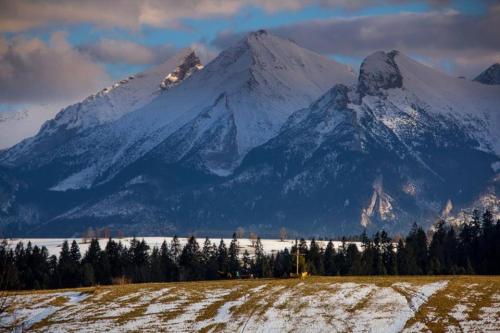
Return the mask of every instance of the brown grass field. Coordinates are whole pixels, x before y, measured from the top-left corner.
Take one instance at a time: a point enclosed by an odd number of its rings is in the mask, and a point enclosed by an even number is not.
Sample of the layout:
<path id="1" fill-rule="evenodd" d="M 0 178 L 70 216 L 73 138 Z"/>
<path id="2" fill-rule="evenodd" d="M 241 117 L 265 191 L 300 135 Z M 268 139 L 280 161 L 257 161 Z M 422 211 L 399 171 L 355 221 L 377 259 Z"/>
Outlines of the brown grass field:
<path id="1" fill-rule="evenodd" d="M 26 330 L 39 332 L 386 332 L 500 332 L 500 276 L 426 276 L 422 277 L 311 277 L 304 279 L 275 279 L 136 284 L 60 290 L 13 292 L 8 295 L 9 308 L 6 315 L 0 318 L 0 322 L 21 331 Z"/>

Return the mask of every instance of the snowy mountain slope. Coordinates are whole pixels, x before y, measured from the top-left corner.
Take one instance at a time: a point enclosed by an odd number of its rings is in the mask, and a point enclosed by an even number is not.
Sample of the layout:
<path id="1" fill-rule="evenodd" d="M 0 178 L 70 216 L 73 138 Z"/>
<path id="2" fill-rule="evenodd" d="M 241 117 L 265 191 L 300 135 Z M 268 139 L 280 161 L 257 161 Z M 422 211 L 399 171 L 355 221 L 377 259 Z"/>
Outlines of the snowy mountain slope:
<path id="1" fill-rule="evenodd" d="M 363 227 L 378 228 L 383 227 L 396 232 L 405 230 L 418 218 L 420 223 L 431 223 L 439 216 L 448 202 L 452 202 L 456 211 L 468 206 L 487 188 L 498 191 L 498 171 L 499 155 L 497 151 L 498 133 L 496 123 L 500 94 L 498 89 L 456 79 L 426 67 L 397 52 L 381 53 L 368 57 L 362 65 L 360 78 L 356 88 L 337 85 L 309 107 L 293 114 L 284 125 L 277 136 L 250 152 L 233 175 L 220 183 L 198 186 L 195 191 L 183 189 L 178 191 L 157 189 L 158 181 L 146 180 L 140 185 L 130 185 L 108 197 L 108 205 L 125 208 L 132 201 L 147 204 L 137 188 L 155 187 L 155 197 L 161 197 L 162 206 L 176 208 L 170 212 L 162 211 L 172 221 L 188 221 L 202 230 L 207 223 L 224 224 L 229 230 L 241 224 L 258 228 L 278 230 L 281 225 L 298 230 L 311 230 L 342 233 L 359 231 Z M 91 205 L 80 211 L 79 218 L 105 208 Z"/>
<path id="2" fill-rule="evenodd" d="M 49 106 L 47 107 L 33 107 L 29 109 L 24 109 L 13 111 L 0 112 L 0 150 L 8 148 L 37 133 L 44 122 L 54 117 L 56 113 L 56 108 Z"/>
<path id="3" fill-rule="evenodd" d="M 499 141 L 500 89 L 453 78 L 422 65 L 398 52 L 377 52 L 366 59 L 361 66 L 359 82 L 355 90 L 342 86 L 336 86 L 308 109 L 297 112 L 283 128 L 279 135 L 254 151 L 243 164 L 246 168 L 241 173 L 266 176 L 259 184 L 272 182 L 275 188 L 281 188 L 281 192 L 269 195 L 275 199 L 275 213 L 280 210 L 289 224 L 299 213 L 293 209 L 311 207 L 305 215 L 325 226 L 332 221 L 343 225 L 356 220 L 364 227 L 376 221 L 388 228 L 398 229 L 403 226 L 386 224 L 410 219 L 415 216 L 437 217 L 449 199 L 458 207 L 469 204 L 487 187 L 498 188 L 495 165 L 499 162 Z M 240 187 L 246 187 L 258 177 L 248 176 Z M 264 203 L 271 199 L 264 195 L 258 199 Z M 252 209 L 268 209 L 254 205 Z"/>
<path id="4" fill-rule="evenodd" d="M 78 128 L 80 132 L 91 127 L 100 125 L 111 122 L 130 112 L 135 110 L 147 104 L 158 95 L 161 82 L 172 73 L 188 59 L 191 61 L 195 60 L 193 67 L 199 64 L 199 60 L 192 49 L 186 48 L 162 64 L 156 66 L 142 73 L 131 76 L 116 83 L 109 87 L 105 88 L 96 94 L 89 97 L 80 103 L 69 107 L 61 112 L 56 119 L 57 123 L 54 127 L 65 125 L 69 128 Z"/>
<path id="5" fill-rule="evenodd" d="M 189 76 L 184 82 L 160 93 L 146 105 L 116 120 L 90 129 L 86 126 L 75 135 L 71 134 L 65 141 L 33 159 L 28 149 L 14 149 L 6 154 L 6 161 L 15 165 L 21 161 L 24 167 L 28 154 L 30 170 L 57 163 L 60 171 L 51 187 L 55 190 L 82 188 L 108 181 L 123 169 L 147 154 L 161 155 L 166 162 L 173 164 L 189 154 L 197 154 L 199 166 L 211 173 L 228 174 L 250 149 L 263 143 L 276 134 L 283 123 L 294 110 L 304 107 L 337 82 L 352 83 L 356 78 L 349 68 L 300 47 L 293 42 L 270 35 L 264 31 L 251 34 L 232 47 L 222 53 L 202 70 Z M 182 137 L 182 146 L 175 143 L 178 137 Z M 164 149 L 176 145 L 176 150 Z"/>
<path id="6" fill-rule="evenodd" d="M 406 231 L 417 218 L 422 223 L 433 223 L 450 201 L 455 212 L 469 205 L 488 188 L 494 197 L 498 187 L 495 165 L 500 164 L 494 145 L 498 138 L 487 122 L 496 118 L 495 98 L 499 99 L 498 89 L 453 78 L 426 67 L 397 52 L 378 52 L 363 61 L 357 86 L 336 85 L 308 107 L 294 112 L 283 125 L 277 135 L 250 151 L 232 174 L 222 178 L 204 178 L 192 169 L 182 168 L 183 162 L 192 165 L 199 161 L 197 142 L 213 142 L 223 159 L 237 149 L 236 140 L 214 140 L 205 129 L 207 137 L 190 140 L 203 128 L 227 128 L 216 138 L 230 137 L 235 128 L 233 114 L 225 112 L 228 96 L 222 95 L 200 115 L 179 130 L 168 140 L 157 147 L 121 174 L 122 180 L 109 187 L 95 199 L 81 204 L 73 210 L 57 217 L 50 223 L 52 231 L 62 224 L 90 221 L 121 223 L 131 222 L 130 230 L 167 230 L 171 233 L 183 230 L 195 230 L 209 234 L 215 230 L 229 231 L 243 225 L 265 234 L 273 234 L 282 226 L 301 232 L 338 234 L 358 232 L 364 227 L 376 229 L 383 227 L 394 232 Z M 180 155 L 184 157 L 174 166 L 163 162 Z"/>
<path id="7" fill-rule="evenodd" d="M 194 72 L 182 82 L 159 92 L 158 96 L 142 107 L 111 122 L 84 130 L 69 138 L 49 154 L 41 154 L 26 164 L 13 155 L 14 149 L 6 152 L 8 161 L 20 167 L 12 179 L 22 179 L 27 190 L 10 190 L 9 198 L 16 197 L 9 214 L 9 231 L 37 235 L 56 233 L 67 235 L 77 234 L 88 227 L 106 225 L 133 233 L 149 234 L 198 232 L 208 235 L 229 234 L 241 225 L 262 235 L 273 235 L 282 227 L 305 234 L 345 234 L 359 232 L 365 227 L 395 232 L 406 231 L 414 221 L 431 224 L 444 212 L 453 214 L 469 207 L 487 192 L 489 202 L 496 202 L 500 188 L 499 124 L 500 86 L 490 86 L 451 77 L 421 64 L 398 52 L 378 52 L 366 58 L 361 67 L 357 84 L 353 84 L 348 69 L 301 48 L 293 43 L 262 32 L 252 34 L 222 53 L 202 70 Z"/>
<path id="8" fill-rule="evenodd" d="M 61 110 L 54 119 L 45 123 L 37 136 L 27 140 L 18 145 L 1 158 L 5 161 L 18 165 L 27 162 L 39 155 L 50 154 L 54 149 L 58 149 L 67 140 L 78 134 L 101 125 L 114 121 L 126 114 L 143 106 L 148 103 L 160 93 L 160 85 L 167 75 L 172 72 L 189 56 L 195 53 L 190 49 L 185 49 L 165 62 L 146 71 L 119 81 L 95 94 L 88 97 L 81 102 L 67 107 Z"/>
<path id="9" fill-rule="evenodd" d="M 335 83 L 341 82 L 350 83 L 354 81 L 354 75 L 347 66 L 341 65 L 302 48 L 292 42 L 271 35 L 263 30 L 249 35 L 234 46 L 223 52 L 201 71 L 181 85 L 161 96 L 142 110 L 133 114 L 116 126 L 121 133 L 126 133 L 128 141 L 119 153 L 112 156 L 109 163 L 101 168 L 102 180 L 107 180 L 128 165 L 147 154 L 159 156 L 164 163 L 176 163 L 191 154 L 196 156 L 198 167 L 210 173 L 225 175 L 229 174 L 250 149 L 263 143 L 276 134 L 283 123 L 292 112 L 307 105 Z M 180 137 L 183 144 L 177 144 Z"/>
<path id="10" fill-rule="evenodd" d="M 486 69 L 475 78 L 474 81 L 489 85 L 500 85 L 500 65 L 499 63 L 495 63 Z"/>
<path id="11" fill-rule="evenodd" d="M 480 142 L 482 148 L 500 155 L 500 134 L 498 130 L 500 126 L 500 88 L 496 86 L 485 86 L 478 83 L 451 77 L 445 74 L 423 65 L 399 53 L 395 55 L 395 60 L 404 78 L 403 89 L 409 93 L 410 97 L 416 97 L 419 104 L 425 106 L 426 111 L 438 115 L 443 115 L 451 121 L 455 121 L 461 125 Z M 400 101 L 397 95 L 388 97 L 396 102 Z"/>

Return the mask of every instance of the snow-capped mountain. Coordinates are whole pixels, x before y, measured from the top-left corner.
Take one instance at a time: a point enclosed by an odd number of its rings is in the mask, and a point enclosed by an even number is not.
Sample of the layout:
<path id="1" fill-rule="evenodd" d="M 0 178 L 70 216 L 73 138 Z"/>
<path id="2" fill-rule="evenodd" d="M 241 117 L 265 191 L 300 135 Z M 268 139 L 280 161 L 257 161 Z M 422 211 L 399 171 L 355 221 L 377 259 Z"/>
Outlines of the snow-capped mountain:
<path id="1" fill-rule="evenodd" d="M 342 234 L 360 231 L 364 227 L 405 231 L 415 221 L 432 223 L 444 210 L 448 214 L 472 204 L 486 193 L 495 197 L 499 187 L 500 143 L 500 87 L 454 78 L 423 65 L 398 52 L 378 52 L 366 58 L 361 67 L 357 82 L 349 68 L 304 49 L 292 42 L 260 31 L 249 35 L 222 53 L 203 68 L 192 54 L 157 79 L 154 97 L 147 103 L 116 118 L 67 132 L 47 126 L 34 138 L 3 153 L 0 158 L 4 167 L 1 171 L 11 186 L 5 192 L 11 204 L 4 212 L 4 223 L 12 233 L 72 235 L 92 226 L 106 225 L 135 234 L 150 234 L 200 232 L 206 234 L 230 233 L 241 225 L 261 233 L 272 235 L 282 226 L 306 234 L 323 232 Z M 53 137 L 48 146 L 46 137 Z"/>
<path id="2" fill-rule="evenodd" d="M 241 185 L 231 190 L 236 193 L 245 192 L 247 188 L 267 188 L 259 195 L 254 193 L 240 201 L 253 199 L 250 206 L 252 212 L 267 212 L 257 219 L 270 221 L 276 227 L 281 220 L 299 230 L 306 219 L 319 230 L 350 232 L 358 227 L 384 227 L 391 230 L 405 230 L 414 220 L 425 218 L 429 222 L 439 217 L 448 202 L 452 203 L 456 210 L 474 203 L 487 188 L 495 194 L 498 190 L 500 105 L 500 88 L 487 86 L 454 78 L 425 66 L 394 50 L 390 53 L 378 52 L 366 58 L 361 67 L 358 85 L 354 90 L 338 84 L 309 108 L 294 113 L 277 136 L 252 152 L 244 162 L 238 178 L 232 180 Z"/>
<path id="3" fill-rule="evenodd" d="M 491 85 L 500 85 L 500 65 L 499 63 L 495 63 L 479 74 L 479 75 L 473 80 L 484 84 Z"/>
<path id="4" fill-rule="evenodd" d="M 34 137 L 26 140 L 6 154 L 8 160 L 16 160 L 18 165 L 48 153 L 52 153 L 54 149 L 59 149 L 64 145 L 65 141 L 94 128 L 116 120 L 126 114 L 143 106 L 160 94 L 160 85 L 165 77 L 172 73 L 188 58 L 195 53 L 190 49 L 185 49 L 164 63 L 156 66 L 145 72 L 134 75 L 117 82 L 110 87 L 106 87 L 97 93 L 88 97 L 81 102 L 69 106 L 60 111 L 55 118 L 45 123 L 38 134 Z"/>
<path id="5" fill-rule="evenodd" d="M 138 99 L 141 105 L 134 104 L 120 94 L 119 99 L 123 106 L 103 107 L 104 111 L 92 106 L 93 97 L 83 106 L 72 106 L 76 111 L 64 110 L 30 142 L 15 147 L 5 155 L 4 161 L 12 165 L 21 166 L 27 170 L 35 170 L 55 164 L 58 170 L 50 187 L 54 190 L 86 188 L 109 181 L 121 171 L 142 158 L 159 158 L 165 163 L 174 163 L 190 159 L 191 165 L 215 174 L 225 175 L 231 172 L 249 150 L 263 143 L 276 134 L 283 123 L 294 110 L 305 107 L 335 83 L 352 83 L 356 77 L 349 68 L 298 46 L 294 43 L 260 31 L 249 35 L 234 46 L 223 52 L 202 70 L 191 74 L 180 84 L 159 92 L 143 94 L 151 97 L 149 103 L 144 102 L 147 98 Z M 114 90 L 99 93 L 97 99 L 112 94 Z M 183 58 L 194 67 L 199 64 L 188 57 Z M 56 142 L 47 146 L 46 141 Z"/>
<path id="6" fill-rule="evenodd" d="M 37 133 L 44 122 L 54 117 L 57 109 L 50 106 L 44 107 L 46 106 L 37 107 L 33 106 L 30 108 L 11 111 L 0 112 L 0 150 L 8 148 Z"/>

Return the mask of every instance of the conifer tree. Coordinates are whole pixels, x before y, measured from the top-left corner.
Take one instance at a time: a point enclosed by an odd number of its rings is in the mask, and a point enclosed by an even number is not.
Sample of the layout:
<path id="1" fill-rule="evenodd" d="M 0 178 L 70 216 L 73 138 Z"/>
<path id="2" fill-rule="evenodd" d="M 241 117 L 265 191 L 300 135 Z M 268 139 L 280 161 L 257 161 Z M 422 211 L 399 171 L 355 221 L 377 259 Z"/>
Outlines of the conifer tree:
<path id="1" fill-rule="evenodd" d="M 408 255 L 407 250 L 404 243 L 402 238 L 398 240 L 396 255 L 397 264 L 398 272 L 399 275 L 409 275 L 411 270 L 409 266 Z"/>
<path id="2" fill-rule="evenodd" d="M 221 239 L 217 251 L 217 262 L 218 272 L 221 277 L 225 278 L 227 277 L 228 269 L 228 252 L 225 244 L 223 240 L 224 239 Z"/>
<path id="3" fill-rule="evenodd" d="M 188 240 L 187 244 L 184 247 L 180 256 L 179 261 L 181 271 L 180 280 L 197 280 L 202 279 L 204 275 L 202 267 L 202 257 L 201 253 L 199 249 L 199 245 L 194 236 L 191 236 Z"/>
<path id="4" fill-rule="evenodd" d="M 149 261 L 149 257 L 148 250 L 149 252 L 149 247 L 144 240 L 139 241 L 133 238 L 131 242 L 129 250 L 129 254 L 131 261 L 131 277 L 134 282 L 148 282 Z"/>
<path id="5" fill-rule="evenodd" d="M 252 260 L 250 257 L 248 250 L 245 249 L 243 256 L 242 263 L 242 274 L 247 275 L 250 273 L 252 265 Z"/>
<path id="6" fill-rule="evenodd" d="M 163 268 L 164 274 L 164 281 L 179 281 L 178 272 L 178 267 L 171 253 L 170 248 L 165 240 L 161 245 L 160 250 L 161 264 Z"/>
<path id="7" fill-rule="evenodd" d="M 309 273 L 315 275 L 319 275 L 323 274 L 324 270 L 323 264 L 322 262 L 321 251 L 319 246 L 313 237 L 310 244 L 309 249 L 306 253 L 306 258 L 307 264 L 309 271 Z"/>
<path id="8" fill-rule="evenodd" d="M 445 249 L 446 235 L 447 233 L 445 221 L 441 220 L 436 224 L 435 231 L 432 238 L 429 248 L 429 270 L 431 274 L 443 274 L 447 273 L 446 264 L 446 247 Z"/>
<path id="9" fill-rule="evenodd" d="M 78 246 L 74 240 L 72 244 L 70 249 L 67 241 L 64 241 L 62 245 L 59 257 L 59 261 L 57 267 L 57 275 L 59 279 L 59 283 L 61 287 L 66 288 L 72 287 L 76 287 L 80 285 L 80 264 L 79 259 L 80 255 L 79 251 Z"/>
<path id="10" fill-rule="evenodd" d="M 155 246 L 152 250 L 150 255 L 149 264 L 150 265 L 149 270 L 149 281 L 156 282 L 160 282 L 165 281 L 165 274 L 164 267 L 163 267 L 160 253 L 159 249 Z"/>
<path id="11" fill-rule="evenodd" d="M 363 270 L 362 265 L 362 258 L 356 245 L 352 243 L 351 243 L 347 246 L 345 262 L 346 260 L 347 274 L 350 275 L 359 275 L 365 273 Z"/>
<path id="12" fill-rule="evenodd" d="M 337 275 L 337 269 L 335 263 L 335 254 L 336 256 L 334 245 L 332 240 L 330 240 L 327 245 L 324 254 L 324 266 L 325 274 L 330 276 Z"/>
<path id="13" fill-rule="evenodd" d="M 498 262 L 495 261 L 495 241 L 500 242 L 500 238 L 495 238 L 495 230 L 493 216 L 490 211 L 487 210 L 482 216 L 482 228 L 479 242 L 480 244 L 479 249 L 480 255 L 480 259 L 479 264 L 481 268 L 478 273 L 487 274 L 490 272 L 494 272 L 497 265 L 498 267 Z"/>
<path id="14" fill-rule="evenodd" d="M 123 278 L 125 274 L 125 268 L 126 264 L 125 260 L 126 254 L 125 256 L 123 246 L 120 242 L 118 243 L 110 238 L 107 243 L 105 248 L 105 252 L 109 262 L 110 269 L 110 273 L 112 278 Z"/>
<path id="15" fill-rule="evenodd" d="M 174 262 L 178 263 L 180 255 L 182 251 L 182 246 L 181 248 L 180 242 L 177 236 L 178 235 L 175 235 L 172 240 L 170 246 L 170 252 L 174 261 Z"/>
<path id="16" fill-rule="evenodd" d="M 217 252 L 217 248 L 215 244 L 212 244 L 210 240 L 206 238 L 203 246 L 202 253 L 202 260 L 204 275 L 205 280 L 213 280 L 219 278 L 218 271 Z"/>
<path id="17" fill-rule="evenodd" d="M 228 253 L 228 267 L 230 274 L 234 277 L 238 277 L 239 275 L 240 267 L 239 256 L 238 239 L 237 241 L 236 233 L 233 233 L 233 238 L 230 245 Z"/>
<path id="18" fill-rule="evenodd" d="M 61 246 L 61 250 L 59 256 L 59 261 L 57 267 L 57 274 L 59 279 L 58 283 L 61 287 L 66 288 L 73 287 L 72 282 L 71 284 L 72 276 L 71 278 L 72 273 L 71 260 L 69 245 L 66 239 Z"/>
<path id="19" fill-rule="evenodd" d="M 408 274 L 415 275 L 422 275 L 427 274 L 428 268 L 427 236 L 426 235 L 422 228 L 415 223 L 406 238 L 405 246 L 406 250 L 409 271 Z"/>
<path id="20" fill-rule="evenodd" d="M 361 271 L 357 274 L 368 275 L 372 275 L 375 271 L 374 267 L 376 266 L 376 257 L 378 254 L 375 249 L 371 240 L 367 235 L 365 229 L 361 236 L 361 243 L 362 248 L 361 261 Z"/>
<path id="21" fill-rule="evenodd" d="M 349 271 L 350 267 L 347 266 L 347 260 L 346 262 L 347 252 L 347 246 L 346 237 L 342 237 L 342 240 L 341 245 L 337 254 L 335 257 L 335 265 L 337 268 L 338 275 L 346 275 Z"/>

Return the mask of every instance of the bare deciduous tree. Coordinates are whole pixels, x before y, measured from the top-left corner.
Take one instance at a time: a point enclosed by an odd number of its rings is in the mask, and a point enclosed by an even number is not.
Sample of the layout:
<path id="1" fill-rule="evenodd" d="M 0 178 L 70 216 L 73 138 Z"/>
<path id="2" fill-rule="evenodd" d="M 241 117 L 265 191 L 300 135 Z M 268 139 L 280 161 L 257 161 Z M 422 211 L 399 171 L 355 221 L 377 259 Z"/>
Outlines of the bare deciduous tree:
<path id="1" fill-rule="evenodd" d="M 257 235 L 255 233 L 251 232 L 250 231 L 249 238 L 251 242 L 251 246 L 254 247 L 255 247 L 257 239 Z"/>
<path id="2" fill-rule="evenodd" d="M 83 237 L 83 243 L 87 243 L 90 242 L 91 239 L 96 238 L 96 234 L 93 228 L 91 227 L 90 226 L 84 234 Z"/>
<path id="3" fill-rule="evenodd" d="M 241 226 L 237 228 L 236 233 L 236 237 L 239 239 L 243 238 L 244 236 L 245 231 L 243 227 L 242 228 Z"/>
<path id="4" fill-rule="evenodd" d="M 118 229 L 116 236 L 117 239 L 121 239 L 125 237 L 125 235 L 123 231 L 124 230 Z"/>
<path id="5" fill-rule="evenodd" d="M 104 227 L 100 230 L 101 236 L 101 238 L 106 239 L 107 239 L 111 237 L 111 232 L 109 227 L 107 226 L 105 227 Z"/>
<path id="6" fill-rule="evenodd" d="M 281 229 L 280 227 L 280 233 L 279 231 L 280 237 L 280 241 L 283 242 L 287 237 L 287 232 L 286 228 L 282 227 Z"/>

